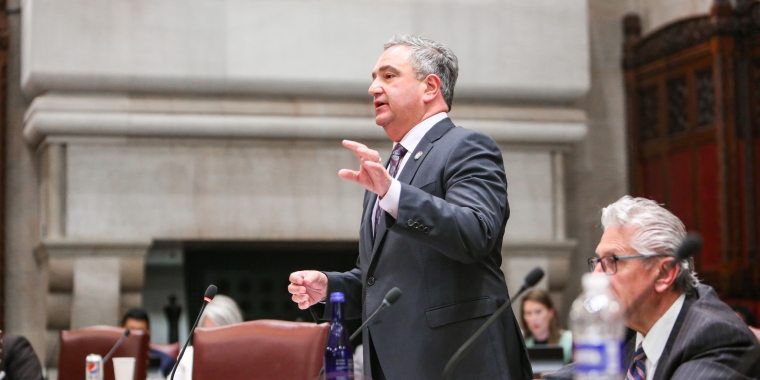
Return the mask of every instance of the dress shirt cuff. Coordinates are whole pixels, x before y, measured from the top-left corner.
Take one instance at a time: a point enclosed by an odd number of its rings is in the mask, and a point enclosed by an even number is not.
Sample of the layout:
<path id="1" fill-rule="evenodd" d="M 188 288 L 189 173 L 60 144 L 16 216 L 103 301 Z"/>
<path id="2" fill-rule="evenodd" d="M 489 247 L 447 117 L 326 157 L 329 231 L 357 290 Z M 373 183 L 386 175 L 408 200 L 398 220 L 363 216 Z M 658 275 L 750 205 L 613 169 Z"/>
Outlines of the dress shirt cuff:
<path id="1" fill-rule="evenodd" d="M 401 188 L 401 183 L 394 178 L 390 187 L 385 196 L 380 200 L 379 205 L 382 209 L 392 216 L 394 219 L 397 218 Z"/>

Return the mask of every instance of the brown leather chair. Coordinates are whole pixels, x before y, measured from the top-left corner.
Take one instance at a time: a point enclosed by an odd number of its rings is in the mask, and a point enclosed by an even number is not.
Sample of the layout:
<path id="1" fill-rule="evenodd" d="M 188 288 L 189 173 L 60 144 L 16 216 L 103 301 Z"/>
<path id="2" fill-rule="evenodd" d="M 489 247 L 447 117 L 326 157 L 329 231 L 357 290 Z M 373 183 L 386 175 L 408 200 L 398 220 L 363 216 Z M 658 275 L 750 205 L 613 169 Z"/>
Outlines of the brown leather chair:
<path id="1" fill-rule="evenodd" d="M 320 324 L 271 320 L 257 320 L 228 326 L 209 328 L 197 328 L 194 334 L 193 380 L 306 380 L 317 379 L 323 365 L 324 350 L 329 330 L 329 323 Z"/>
<path id="2" fill-rule="evenodd" d="M 94 326 L 76 330 L 61 331 L 58 373 L 58 380 L 81 380 L 85 378 L 85 370 L 86 356 L 90 354 L 98 354 L 104 357 L 124 333 L 124 329 L 110 326 Z M 134 380 L 145 380 L 147 376 L 149 343 L 150 339 L 149 331 L 131 330 L 130 334 L 115 352 L 113 357 L 136 357 Z M 114 373 L 112 361 L 110 359 L 104 366 L 104 380 L 114 380 Z"/>

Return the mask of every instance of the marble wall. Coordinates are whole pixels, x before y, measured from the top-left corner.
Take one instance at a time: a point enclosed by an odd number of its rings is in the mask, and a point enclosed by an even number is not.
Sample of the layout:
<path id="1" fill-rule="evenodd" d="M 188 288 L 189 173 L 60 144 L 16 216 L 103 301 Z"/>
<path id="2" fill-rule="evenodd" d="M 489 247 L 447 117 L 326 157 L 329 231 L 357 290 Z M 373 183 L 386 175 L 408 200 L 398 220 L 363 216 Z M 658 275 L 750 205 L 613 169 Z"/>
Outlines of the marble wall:
<path id="1" fill-rule="evenodd" d="M 390 143 L 374 122 L 367 89 L 371 70 L 386 40 L 395 33 L 421 34 L 445 42 L 458 54 L 461 70 L 452 117 L 457 124 L 486 132 L 498 142 L 504 152 L 512 211 L 504 242 L 504 268 L 510 289 L 517 290 L 525 273 L 538 264 L 548 272 L 543 283 L 563 305 L 576 272 L 571 258 L 579 243 L 588 247 L 586 210 L 620 192 L 624 168 L 620 100 L 621 88 L 609 49 L 619 50 L 618 34 L 604 35 L 621 8 L 583 0 L 444 0 L 394 0 L 391 8 L 368 1 L 254 1 L 162 0 L 147 2 L 120 0 L 24 0 L 22 16 L 14 16 L 10 90 L 8 252 L 8 330 L 28 335 L 45 362 L 54 365 L 57 331 L 94 324 L 111 324 L 128 306 L 161 302 L 144 294 L 145 256 L 159 240 L 356 240 L 362 190 L 338 178 L 337 170 L 356 165 L 353 155 L 339 145 L 342 138 L 361 140 L 388 154 Z M 600 16 L 596 10 L 613 9 Z"/>
<path id="2" fill-rule="evenodd" d="M 587 32 L 586 2 L 582 0 L 536 0 L 528 2 L 516 0 L 449 0 L 438 2 L 423 0 L 395 0 L 387 2 L 336 0 L 315 2 L 310 0 L 268 1 L 227 0 L 159 0 L 137 3 L 126 0 L 74 0 L 64 3 L 53 0 L 27 0 L 25 4 L 22 85 L 26 93 L 33 96 L 48 90 L 71 91 L 138 91 L 211 94 L 309 95 L 365 96 L 372 67 L 389 37 L 398 33 L 421 34 L 445 43 L 457 53 L 462 68 L 457 88 L 458 98 L 569 100 L 583 95 L 588 87 Z"/>

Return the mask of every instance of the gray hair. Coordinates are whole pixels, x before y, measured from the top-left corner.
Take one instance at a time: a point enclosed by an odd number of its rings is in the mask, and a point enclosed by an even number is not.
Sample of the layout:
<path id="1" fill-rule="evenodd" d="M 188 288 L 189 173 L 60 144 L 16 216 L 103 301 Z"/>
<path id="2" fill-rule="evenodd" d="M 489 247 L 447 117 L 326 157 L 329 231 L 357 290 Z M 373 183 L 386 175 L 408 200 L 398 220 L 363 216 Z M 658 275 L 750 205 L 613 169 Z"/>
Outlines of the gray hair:
<path id="1" fill-rule="evenodd" d="M 631 226 L 636 227 L 629 245 L 641 255 L 650 256 L 656 254 L 663 254 L 674 257 L 686 235 L 685 227 L 681 220 L 669 211 L 655 202 L 644 198 L 636 198 L 626 195 L 603 209 L 601 220 L 604 230 L 613 225 L 621 227 Z M 674 290 L 685 293 L 693 289 L 700 283 L 693 269 L 693 259 L 689 258 L 680 261 L 680 270 L 673 284 Z M 650 260 L 645 260 L 649 268 L 654 263 Z"/>
<path id="2" fill-rule="evenodd" d="M 209 318 L 218 326 L 225 326 L 243 322 L 242 314 L 236 302 L 230 297 L 222 295 L 216 295 L 213 299 L 207 306 L 204 311 L 200 323 L 202 326 L 204 319 Z"/>
<path id="3" fill-rule="evenodd" d="M 441 79 L 441 92 L 449 110 L 451 110 L 454 93 L 454 89 L 458 75 L 458 60 L 455 54 L 449 48 L 444 45 L 432 40 L 417 36 L 401 35 L 396 35 L 389 40 L 384 46 L 385 50 L 397 45 L 403 45 L 411 48 L 411 62 L 417 76 L 417 80 L 421 80 L 433 73 Z"/>

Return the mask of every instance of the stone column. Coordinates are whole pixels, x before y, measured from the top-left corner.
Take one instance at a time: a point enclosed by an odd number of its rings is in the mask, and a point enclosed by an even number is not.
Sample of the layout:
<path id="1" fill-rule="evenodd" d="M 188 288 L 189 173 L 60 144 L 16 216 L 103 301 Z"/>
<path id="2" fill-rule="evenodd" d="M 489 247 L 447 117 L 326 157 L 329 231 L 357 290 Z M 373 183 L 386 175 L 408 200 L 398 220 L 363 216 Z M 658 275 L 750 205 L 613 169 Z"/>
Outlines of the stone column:
<path id="1" fill-rule="evenodd" d="M 46 264 L 49 275 L 49 284 L 47 300 L 47 367 L 57 366 L 58 348 L 57 341 L 60 330 L 75 329 L 96 325 L 117 325 L 122 314 L 131 307 L 141 307 L 141 295 L 144 273 L 144 259 L 150 246 L 149 242 L 79 241 L 72 239 L 45 239 L 38 247 L 37 252 L 38 260 Z"/>

